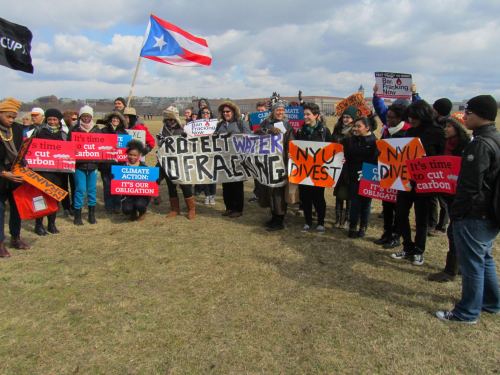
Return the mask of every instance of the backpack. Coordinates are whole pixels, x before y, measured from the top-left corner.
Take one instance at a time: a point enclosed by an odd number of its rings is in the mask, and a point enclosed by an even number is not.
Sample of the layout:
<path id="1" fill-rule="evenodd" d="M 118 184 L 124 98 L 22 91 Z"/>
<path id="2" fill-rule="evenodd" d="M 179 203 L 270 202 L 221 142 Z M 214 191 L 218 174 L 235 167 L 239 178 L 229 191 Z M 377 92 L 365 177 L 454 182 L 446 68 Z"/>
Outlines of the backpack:
<path id="1" fill-rule="evenodd" d="M 486 137 L 482 136 L 484 137 L 480 137 L 488 146 L 494 150 L 496 157 L 496 165 L 493 171 L 494 175 L 493 185 L 489 188 L 492 192 L 492 204 L 494 219 L 499 229 L 500 227 L 500 136 L 494 137 Z"/>

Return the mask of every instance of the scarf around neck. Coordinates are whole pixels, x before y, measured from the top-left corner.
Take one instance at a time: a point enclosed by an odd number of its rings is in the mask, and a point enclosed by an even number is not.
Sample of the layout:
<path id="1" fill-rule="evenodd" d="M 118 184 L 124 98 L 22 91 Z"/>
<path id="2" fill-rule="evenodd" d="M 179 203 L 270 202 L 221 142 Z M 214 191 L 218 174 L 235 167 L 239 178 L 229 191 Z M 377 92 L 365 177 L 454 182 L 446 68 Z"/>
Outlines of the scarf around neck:
<path id="1" fill-rule="evenodd" d="M 395 134 L 401 130 L 404 127 L 405 123 L 404 121 L 401 121 L 399 124 L 393 127 L 389 127 L 388 130 L 388 131 L 391 136 Z"/>
<path id="2" fill-rule="evenodd" d="M 1 142 L 5 145 L 6 155 L 4 162 L 3 160 L 4 165 L 10 165 L 14 161 L 17 156 L 18 152 L 14 143 L 13 136 L 13 131 L 11 127 L 6 127 L 0 123 L 0 132 L 2 133 Z M 8 141 L 5 139 L 10 139 Z"/>

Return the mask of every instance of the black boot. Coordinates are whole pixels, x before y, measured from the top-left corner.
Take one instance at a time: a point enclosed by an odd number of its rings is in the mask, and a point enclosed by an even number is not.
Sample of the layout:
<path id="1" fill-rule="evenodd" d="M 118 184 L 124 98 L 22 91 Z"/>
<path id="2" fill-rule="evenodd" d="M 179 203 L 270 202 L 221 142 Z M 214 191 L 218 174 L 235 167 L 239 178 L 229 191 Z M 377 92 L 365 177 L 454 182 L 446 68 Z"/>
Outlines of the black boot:
<path id="1" fill-rule="evenodd" d="M 359 236 L 359 232 L 357 230 L 356 226 L 351 226 L 350 224 L 348 234 L 349 239 L 350 238 L 358 238 Z"/>
<path id="2" fill-rule="evenodd" d="M 275 219 L 273 224 L 266 229 L 269 231 L 275 231 L 284 229 L 284 215 L 273 215 L 274 219 Z"/>
<path id="3" fill-rule="evenodd" d="M 383 245 L 389 242 L 392 238 L 392 234 L 385 232 L 384 232 L 380 238 L 374 241 L 375 244 L 378 245 Z"/>
<path id="4" fill-rule="evenodd" d="M 44 236 L 48 234 L 43 224 L 43 218 L 37 218 L 35 222 L 35 226 L 34 231 L 37 235 L 42 236 Z"/>
<path id="5" fill-rule="evenodd" d="M 358 237 L 361 238 L 365 237 L 367 228 L 367 225 L 365 224 L 361 224 L 358 232 Z"/>
<path id="6" fill-rule="evenodd" d="M 341 204 L 337 204 L 335 208 L 335 218 L 334 227 L 338 227 L 340 224 L 341 217 L 342 213 L 342 207 L 339 205 Z"/>
<path id="7" fill-rule="evenodd" d="M 55 224 L 56 218 L 56 213 L 53 214 L 48 216 L 48 225 L 47 229 L 49 233 L 55 234 L 59 233 L 59 231 Z"/>
<path id="8" fill-rule="evenodd" d="M 96 224 L 97 222 L 95 216 L 95 206 L 89 206 L 88 209 L 88 222 L 91 224 Z"/>
<path id="9" fill-rule="evenodd" d="M 82 219 L 82 210 L 80 209 L 74 209 L 74 219 L 73 221 L 74 225 L 84 225 Z"/>

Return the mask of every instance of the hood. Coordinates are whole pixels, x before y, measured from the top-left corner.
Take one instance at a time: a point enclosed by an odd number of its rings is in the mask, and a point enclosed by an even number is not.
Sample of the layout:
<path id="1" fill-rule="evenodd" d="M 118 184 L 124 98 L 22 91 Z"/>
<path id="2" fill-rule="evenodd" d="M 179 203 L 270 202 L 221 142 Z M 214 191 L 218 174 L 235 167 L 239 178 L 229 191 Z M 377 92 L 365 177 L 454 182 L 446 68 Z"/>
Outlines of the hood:
<path id="1" fill-rule="evenodd" d="M 221 119 L 223 119 L 222 113 L 222 109 L 227 106 L 233 110 L 235 116 L 235 120 L 239 120 L 241 117 L 241 113 L 239 107 L 233 102 L 228 100 L 221 103 L 218 108 L 218 112 Z"/>

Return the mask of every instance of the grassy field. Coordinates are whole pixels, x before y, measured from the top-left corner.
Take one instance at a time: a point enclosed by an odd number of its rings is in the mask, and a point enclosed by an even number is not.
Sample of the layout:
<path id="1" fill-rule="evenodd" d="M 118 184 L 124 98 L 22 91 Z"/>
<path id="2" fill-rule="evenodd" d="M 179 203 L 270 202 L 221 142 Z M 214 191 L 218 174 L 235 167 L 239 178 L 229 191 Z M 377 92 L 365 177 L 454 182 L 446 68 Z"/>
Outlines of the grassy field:
<path id="1" fill-rule="evenodd" d="M 460 293 L 460 282 L 438 284 L 427 282 L 426 276 L 443 268 L 447 245 L 445 237 L 429 238 L 425 265 L 421 267 L 391 260 L 387 251 L 375 246 L 371 241 L 381 234 L 380 205 L 375 203 L 367 239 L 349 240 L 344 231 L 332 229 L 333 196 L 328 190 L 327 232 L 323 234 L 301 234 L 302 219 L 289 211 L 286 230 L 269 234 L 262 227 L 269 213 L 253 204 L 246 204 L 244 216 L 234 220 L 220 217 L 223 207 L 220 195 L 215 208 L 198 204 L 198 216 L 193 223 L 182 216 L 172 220 L 164 219 L 167 211 L 165 184 L 161 186 L 164 203 L 153 207 L 143 223 L 129 223 L 119 215 L 106 216 L 101 204 L 98 208 L 98 224 L 76 227 L 67 219 L 58 219 L 61 234 L 39 237 L 33 235 L 33 222 L 23 223 L 23 235 L 32 245 L 32 250 L 24 252 L 12 250 L 12 258 L 0 262 L 0 374 L 250 374 L 271 373 L 304 374 L 326 373 L 451 374 L 500 374 L 500 326 L 498 317 L 483 315 L 477 326 L 447 325 L 432 317 L 437 308 L 451 307 Z M 246 183 L 246 199 L 251 195 L 252 183 Z M 160 125 L 155 121 L 150 128 L 157 130 Z"/>

